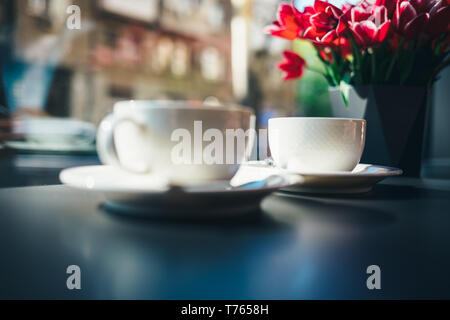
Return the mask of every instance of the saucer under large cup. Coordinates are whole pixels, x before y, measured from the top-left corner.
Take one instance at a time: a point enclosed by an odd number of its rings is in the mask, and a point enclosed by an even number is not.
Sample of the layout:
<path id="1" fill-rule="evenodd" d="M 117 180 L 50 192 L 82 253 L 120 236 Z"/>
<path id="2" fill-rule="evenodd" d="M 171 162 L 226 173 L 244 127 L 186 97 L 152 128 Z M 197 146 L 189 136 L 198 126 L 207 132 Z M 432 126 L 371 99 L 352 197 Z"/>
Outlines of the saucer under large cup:
<path id="1" fill-rule="evenodd" d="M 238 172 L 230 184 L 239 183 L 244 183 L 253 180 L 263 179 L 268 176 L 275 175 L 291 175 L 300 179 L 297 184 L 281 188 L 281 191 L 296 193 L 336 194 L 343 194 L 364 193 L 370 191 L 375 184 L 388 177 L 398 176 L 402 174 L 402 170 L 397 168 L 367 164 L 358 164 L 353 171 L 307 172 L 296 172 L 276 167 L 264 161 L 252 161 L 242 165 Z"/>
<path id="2" fill-rule="evenodd" d="M 164 178 L 156 174 L 150 175 L 133 174 L 108 165 L 97 165 L 65 169 L 60 174 L 60 179 L 65 185 L 102 194 L 105 199 L 104 205 L 110 210 L 132 215 L 186 218 L 220 218 L 241 215 L 258 210 L 261 200 L 268 195 L 281 188 L 290 186 L 298 182 L 294 176 L 270 175 L 261 180 L 255 179 L 246 183 L 230 185 L 230 180 L 214 181 L 180 187 L 168 187 L 167 182 Z"/>

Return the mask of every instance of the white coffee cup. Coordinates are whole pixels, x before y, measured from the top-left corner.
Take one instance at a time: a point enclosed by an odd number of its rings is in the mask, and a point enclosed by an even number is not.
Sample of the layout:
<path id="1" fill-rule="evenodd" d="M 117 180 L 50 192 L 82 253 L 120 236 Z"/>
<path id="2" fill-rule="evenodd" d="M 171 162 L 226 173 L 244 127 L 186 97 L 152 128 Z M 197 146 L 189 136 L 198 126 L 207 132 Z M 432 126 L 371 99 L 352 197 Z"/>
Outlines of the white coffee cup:
<path id="1" fill-rule="evenodd" d="M 165 101 L 137 100 L 117 102 L 114 106 L 113 113 L 109 115 L 101 122 L 97 136 L 97 148 L 101 161 L 105 164 L 113 165 L 128 171 L 141 174 L 155 174 L 164 175 L 172 184 L 188 184 L 216 180 L 226 180 L 231 179 L 238 169 L 240 164 L 250 152 L 249 148 L 253 145 L 254 133 L 254 117 L 251 109 L 238 106 L 209 106 L 187 101 Z M 242 132 L 244 141 L 237 141 L 235 134 L 242 138 Z"/>
<path id="2" fill-rule="evenodd" d="M 283 168 L 299 172 L 352 171 L 359 162 L 364 148 L 366 131 L 366 121 L 361 119 L 327 118 L 294 117 L 269 118 L 268 129 L 270 151 L 276 165 Z"/>

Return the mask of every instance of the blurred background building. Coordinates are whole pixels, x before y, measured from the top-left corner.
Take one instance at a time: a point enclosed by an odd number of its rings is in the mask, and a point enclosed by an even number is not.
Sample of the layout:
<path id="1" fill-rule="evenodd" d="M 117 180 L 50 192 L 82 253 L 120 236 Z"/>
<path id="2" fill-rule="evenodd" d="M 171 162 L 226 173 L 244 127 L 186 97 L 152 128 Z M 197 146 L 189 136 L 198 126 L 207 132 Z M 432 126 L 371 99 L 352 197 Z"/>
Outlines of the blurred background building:
<path id="1" fill-rule="evenodd" d="M 97 123 L 111 109 L 115 101 L 126 99 L 186 99 L 227 103 L 236 102 L 252 106 L 258 113 L 262 122 L 269 116 L 276 114 L 290 114 L 294 112 L 295 100 L 295 83 L 282 83 L 280 71 L 276 68 L 281 52 L 289 43 L 265 35 L 263 30 L 274 18 L 278 0 L 134 0 L 130 1 L 110 0 L 91 1 L 87 0 L 2 0 L 0 19 L 1 25 L 2 70 L 9 107 L 12 112 L 22 109 L 63 117 L 68 116 Z M 80 8 L 81 22 L 80 29 L 67 28 L 67 19 L 75 12 L 67 9 L 73 4 Z"/>

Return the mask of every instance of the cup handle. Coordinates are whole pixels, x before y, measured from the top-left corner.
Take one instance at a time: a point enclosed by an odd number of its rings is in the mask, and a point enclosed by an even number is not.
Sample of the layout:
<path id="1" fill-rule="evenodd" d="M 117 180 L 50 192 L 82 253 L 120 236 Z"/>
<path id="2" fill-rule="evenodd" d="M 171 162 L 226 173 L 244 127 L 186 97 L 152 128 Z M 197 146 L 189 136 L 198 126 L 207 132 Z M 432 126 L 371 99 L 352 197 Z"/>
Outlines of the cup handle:
<path id="1" fill-rule="evenodd" d="M 115 130 L 119 123 L 126 121 L 129 121 L 141 128 L 144 129 L 144 127 L 133 119 L 129 117 L 118 117 L 113 114 L 108 114 L 101 122 L 97 134 L 97 151 L 101 162 L 107 165 L 112 165 L 123 169 L 130 172 L 130 169 L 124 167 L 120 161 L 117 152 L 114 140 L 114 134 Z M 146 168 L 145 172 L 149 171 L 149 168 Z"/>

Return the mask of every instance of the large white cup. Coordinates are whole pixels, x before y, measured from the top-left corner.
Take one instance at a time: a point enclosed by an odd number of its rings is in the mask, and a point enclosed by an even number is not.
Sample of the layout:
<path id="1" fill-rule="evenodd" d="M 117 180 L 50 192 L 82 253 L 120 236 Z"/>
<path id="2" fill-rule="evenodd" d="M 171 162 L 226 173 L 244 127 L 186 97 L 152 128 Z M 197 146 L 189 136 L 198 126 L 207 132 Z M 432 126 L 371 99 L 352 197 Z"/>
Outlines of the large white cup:
<path id="1" fill-rule="evenodd" d="M 165 101 L 138 100 L 117 102 L 114 106 L 113 113 L 109 115 L 101 122 L 97 136 L 97 148 L 101 161 L 105 164 L 113 165 L 131 172 L 143 174 L 152 174 L 157 173 L 164 176 L 173 184 L 187 184 L 215 180 L 224 180 L 232 178 L 249 152 L 249 148 L 253 145 L 254 133 L 254 117 L 251 109 L 238 106 L 208 106 L 186 101 Z"/>
<path id="2" fill-rule="evenodd" d="M 299 172 L 352 171 L 359 162 L 364 148 L 366 131 L 366 121 L 359 119 L 327 118 L 295 117 L 269 118 L 268 130 L 270 151 L 276 165 L 283 168 Z"/>

